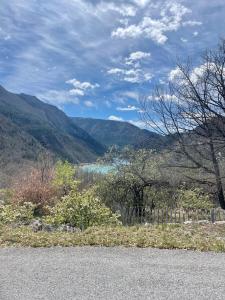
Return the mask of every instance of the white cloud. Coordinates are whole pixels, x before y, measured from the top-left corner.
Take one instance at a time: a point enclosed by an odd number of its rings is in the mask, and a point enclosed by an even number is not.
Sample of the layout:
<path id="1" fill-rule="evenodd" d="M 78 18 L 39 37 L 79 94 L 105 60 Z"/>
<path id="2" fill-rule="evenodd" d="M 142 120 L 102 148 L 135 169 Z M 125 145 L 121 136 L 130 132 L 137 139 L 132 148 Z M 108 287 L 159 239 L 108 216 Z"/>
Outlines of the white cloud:
<path id="1" fill-rule="evenodd" d="M 184 26 L 201 26 L 202 24 L 202 22 L 190 20 L 188 21 L 186 21 L 181 24 Z"/>
<path id="2" fill-rule="evenodd" d="M 168 77 L 170 81 L 173 81 L 179 78 L 182 74 L 179 68 L 177 66 L 176 68 L 170 71 Z"/>
<path id="3" fill-rule="evenodd" d="M 125 17 L 131 17 L 135 16 L 137 11 L 135 7 L 133 5 L 123 4 L 119 5 L 112 2 L 101 2 L 97 5 L 96 10 L 96 11 L 99 15 L 100 12 L 106 13 L 104 12 L 113 11 L 114 11 L 120 14 Z"/>
<path id="4" fill-rule="evenodd" d="M 208 68 L 213 71 L 214 69 L 215 71 L 215 64 L 212 63 L 208 65 L 207 64 L 203 64 L 199 66 L 194 68 L 191 73 L 190 76 L 191 79 L 194 83 L 198 81 L 204 74 Z"/>
<path id="5" fill-rule="evenodd" d="M 150 81 L 153 76 L 150 72 L 140 69 L 134 69 L 136 68 L 130 69 L 123 69 L 115 68 L 107 71 L 108 74 L 112 75 L 116 75 L 118 76 L 120 80 L 132 83 L 140 83 Z"/>
<path id="6" fill-rule="evenodd" d="M 97 87 L 99 87 L 99 85 L 97 84 L 92 84 L 89 82 L 81 82 L 78 80 L 74 78 L 75 79 L 71 79 L 65 82 L 68 84 L 72 84 L 74 88 L 80 89 L 83 90 L 89 89 L 93 89 Z"/>
<path id="7" fill-rule="evenodd" d="M 107 71 L 108 74 L 117 74 L 121 73 L 124 74 L 124 70 L 122 69 L 117 68 L 113 68 Z"/>
<path id="8" fill-rule="evenodd" d="M 138 101 L 139 99 L 139 93 L 138 93 L 134 91 L 124 91 L 126 92 L 122 92 L 121 95 L 123 97 L 124 97 L 136 100 Z"/>
<path id="9" fill-rule="evenodd" d="M 198 33 L 200 32 L 197 31 L 193 32 L 194 37 L 195 36 L 198 36 L 200 34 Z"/>
<path id="10" fill-rule="evenodd" d="M 127 18 L 123 18 L 125 19 L 120 19 L 119 22 L 123 25 L 128 26 L 129 22 L 129 19 Z"/>
<path id="11" fill-rule="evenodd" d="M 131 53 L 129 57 L 125 59 L 126 63 L 130 64 L 129 63 L 131 62 L 132 63 L 136 61 L 151 57 L 151 53 L 147 52 L 138 51 L 136 52 Z"/>
<path id="12" fill-rule="evenodd" d="M 133 125 L 142 129 L 147 129 L 147 127 L 146 123 L 140 120 L 128 120 L 127 122 Z"/>
<path id="13" fill-rule="evenodd" d="M 93 102 L 88 100 L 86 101 L 84 101 L 84 105 L 87 107 L 94 107 L 95 106 Z"/>
<path id="14" fill-rule="evenodd" d="M 143 8 L 148 4 L 149 4 L 151 0 L 133 0 L 134 3 L 142 8 Z"/>
<path id="15" fill-rule="evenodd" d="M 97 84 L 92 84 L 89 82 L 81 82 L 78 80 L 74 78 L 75 79 L 71 79 L 65 82 L 68 84 L 71 84 L 73 87 L 74 88 L 69 91 L 70 95 L 75 96 L 83 96 L 85 95 L 87 91 L 92 90 L 100 86 Z"/>
<path id="16" fill-rule="evenodd" d="M 190 73 L 190 78 L 194 83 L 198 81 L 201 76 L 205 74 L 206 69 L 215 70 L 215 66 L 212 62 L 211 64 L 203 64 L 194 68 L 193 69 Z M 170 81 L 174 81 L 181 82 L 179 83 L 185 82 L 184 74 L 182 72 L 177 66 L 175 69 L 171 70 L 168 76 Z"/>
<path id="17" fill-rule="evenodd" d="M 143 121 L 139 120 L 125 120 L 122 118 L 117 116 L 111 115 L 113 116 L 108 117 L 108 120 L 117 121 L 130 123 L 131 124 L 142 129 L 146 129 L 148 128 L 147 124 Z"/>
<path id="18" fill-rule="evenodd" d="M 64 104 L 68 103 L 79 104 L 79 100 L 77 97 L 73 97 L 68 91 L 60 90 L 49 90 L 49 91 L 42 93 L 37 94 L 36 96 L 41 100 L 45 102 L 50 103 L 57 106 L 61 108 L 63 105 Z"/>
<path id="19" fill-rule="evenodd" d="M 108 117 L 108 120 L 117 121 L 124 121 L 123 118 L 113 115 L 112 115 Z"/>
<path id="20" fill-rule="evenodd" d="M 183 38 L 181 38 L 181 40 L 183 43 L 187 43 L 189 41 L 187 39 Z"/>
<path id="21" fill-rule="evenodd" d="M 104 104 L 109 108 L 111 108 L 112 105 L 110 101 L 108 100 L 107 100 L 103 102 L 105 103 Z"/>
<path id="22" fill-rule="evenodd" d="M 177 97 L 174 95 L 168 94 L 164 94 L 163 96 L 163 100 L 172 101 L 177 101 Z M 161 99 L 161 98 L 157 96 L 153 96 L 151 95 L 147 97 L 147 100 L 152 101 L 157 101 Z"/>
<path id="23" fill-rule="evenodd" d="M 164 44 L 167 40 L 166 32 L 177 31 L 182 25 L 185 26 L 182 22 L 183 18 L 186 14 L 191 12 L 191 10 L 184 6 L 178 3 L 170 2 L 166 6 L 161 12 L 161 17 L 157 19 L 153 19 L 152 17 L 144 17 L 141 22 L 137 24 L 133 24 L 129 26 L 123 27 L 118 28 L 112 32 L 112 37 L 125 38 L 132 38 L 145 37 L 150 39 L 159 44 Z"/>
<path id="24" fill-rule="evenodd" d="M 79 96 L 84 96 L 84 91 L 80 89 L 72 89 L 69 91 L 70 95 Z"/>
<path id="25" fill-rule="evenodd" d="M 124 28 L 120 27 L 121 28 L 118 28 L 112 32 L 112 37 L 126 38 L 128 37 L 132 38 L 139 37 L 144 33 L 143 25 L 141 24 L 137 25 L 131 25 Z"/>
<path id="26" fill-rule="evenodd" d="M 11 39 L 12 38 L 11 35 L 7 34 L 4 38 L 5 41 L 7 41 Z"/>
<path id="27" fill-rule="evenodd" d="M 125 76 L 124 76 L 123 80 L 132 83 L 140 83 L 150 81 L 153 75 L 150 73 L 140 69 L 132 69 L 125 72 Z"/>
<path id="28" fill-rule="evenodd" d="M 138 107 L 129 105 L 126 107 L 117 107 L 116 110 L 121 111 L 137 111 L 140 109 Z"/>
<path id="29" fill-rule="evenodd" d="M 178 100 L 176 96 L 174 95 L 169 94 L 165 94 L 164 97 L 165 100 L 172 101 L 177 101 Z"/>
<path id="30" fill-rule="evenodd" d="M 133 83 L 141 83 L 146 82 L 151 80 L 153 76 L 146 68 L 141 68 L 141 61 L 144 59 L 151 57 L 151 53 L 147 52 L 137 51 L 136 52 L 132 52 L 128 57 L 126 57 L 122 63 L 123 64 L 123 68 L 113 68 L 108 70 L 107 73 L 110 75 L 115 75 L 117 76 L 119 80 L 128 82 Z"/>

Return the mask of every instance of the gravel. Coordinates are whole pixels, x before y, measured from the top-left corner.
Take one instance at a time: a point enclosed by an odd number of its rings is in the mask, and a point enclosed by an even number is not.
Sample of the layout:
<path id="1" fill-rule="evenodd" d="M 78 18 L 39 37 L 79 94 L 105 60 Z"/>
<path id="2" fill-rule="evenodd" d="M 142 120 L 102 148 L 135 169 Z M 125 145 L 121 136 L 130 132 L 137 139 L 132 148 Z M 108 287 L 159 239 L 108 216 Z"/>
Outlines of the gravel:
<path id="1" fill-rule="evenodd" d="M 75 248 L 9 248 L 0 250 L 0 300 L 30 300 L 43 299 L 47 300 L 102 299 L 173 299 L 225 299 L 225 254 L 203 253 L 180 250 L 169 250 L 126 248 L 79 247 Z"/>

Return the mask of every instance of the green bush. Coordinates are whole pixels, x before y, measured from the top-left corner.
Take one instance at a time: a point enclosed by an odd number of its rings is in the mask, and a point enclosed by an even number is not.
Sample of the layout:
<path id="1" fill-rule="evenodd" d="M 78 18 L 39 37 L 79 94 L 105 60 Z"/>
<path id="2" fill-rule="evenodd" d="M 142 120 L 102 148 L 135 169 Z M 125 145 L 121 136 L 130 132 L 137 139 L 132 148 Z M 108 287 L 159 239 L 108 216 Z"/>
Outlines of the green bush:
<path id="1" fill-rule="evenodd" d="M 63 197 L 61 201 L 56 204 L 56 206 L 51 209 L 51 215 L 45 218 L 45 222 L 57 225 L 64 224 L 69 224 L 76 227 L 82 228 L 86 228 L 90 226 L 112 224 L 119 224 L 118 218 L 119 216 L 115 214 L 98 199 L 95 195 L 92 190 L 86 191 L 81 193 L 74 187 L 67 196 Z"/>
<path id="2" fill-rule="evenodd" d="M 9 189 L 0 189 L 0 206 L 2 203 L 2 205 L 7 203 L 10 202 L 11 199 L 13 194 L 11 190 Z"/>
<path id="3" fill-rule="evenodd" d="M 5 224 L 16 223 L 25 224 L 29 224 L 32 220 L 34 217 L 34 215 L 35 205 L 29 202 L 26 202 L 22 205 L 15 205 L 11 204 L 3 205 L 0 206 L 0 223 Z"/>
<path id="4" fill-rule="evenodd" d="M 210 198 L 209 195 L 203 193 L 203 191 L 199 188 L 194 188 L 192 189 L 187 189 L 189 190 L 182 189 L 178 190 L 178 197 L 177 202 L 179 207 L 185 209 L 211 209 L 214 207 L 213 203 Z"/>
<path id="5" fill-rule="evenodd" d="M 76 187 L 77 183 L 75 180 L 75 175 L 76 171 L 75 166 L 66 161 L 65 162 L 61 161 L 56 162 L 55 171 L 53 182 L 53 185 L 59 190 L 61 195 L 63 196 L 67 195 L 70 191 L 71 189 Z"/>

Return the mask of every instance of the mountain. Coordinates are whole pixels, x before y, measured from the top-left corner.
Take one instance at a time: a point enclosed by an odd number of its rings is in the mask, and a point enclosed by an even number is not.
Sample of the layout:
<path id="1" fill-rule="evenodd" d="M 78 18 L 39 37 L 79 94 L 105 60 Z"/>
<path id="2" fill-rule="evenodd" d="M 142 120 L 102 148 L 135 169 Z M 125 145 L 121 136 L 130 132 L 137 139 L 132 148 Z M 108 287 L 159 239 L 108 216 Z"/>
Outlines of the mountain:
<path id="1" fill-rule="evenodd" d="M 127 122 L 114 121 L 108 120 L 97 119 L 87 118 L 81 118 L 75 117 L 71 119 L 73 120 L 74 124 L 86 131 L 95 139 L 100 143 L 108 147 L 114 145 L 121 147 L 128 146 L 133 146 L 136 148 L 149 147 L 147 148 L 158 149 L 162 147 L 162 141 L 163 137 L 153 132 L 143 129 L 141 129 Z"/>
<path id="2" fill-rule="evenodd" d="M 22 163 L 24 161 L 32 161 L 36 159 L 39 153 L 45 149 L 57 157 L 68 160 L 75 163 L 84 162 L 90 162 L 94 160 L 105 152 L 105 148 L 85 131 L 74 124 L 70 118 L 66 116 L 63 112 L 54 106 L 43 102 L 39 100 L 35 97 L 23 94 L 15 94 L 8 91 L 0 86 L 0 164 L 1 170 L 9 167 L 10 164 Z"/>

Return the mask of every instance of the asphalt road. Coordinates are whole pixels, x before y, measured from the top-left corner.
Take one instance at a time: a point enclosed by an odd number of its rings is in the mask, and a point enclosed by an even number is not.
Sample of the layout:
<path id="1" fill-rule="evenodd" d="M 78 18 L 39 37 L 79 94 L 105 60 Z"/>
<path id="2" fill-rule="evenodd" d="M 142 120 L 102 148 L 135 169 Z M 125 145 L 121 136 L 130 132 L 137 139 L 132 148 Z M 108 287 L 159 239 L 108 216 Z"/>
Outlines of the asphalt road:
<path id="1" fill-rule="evenodd" d="M 34 249 L 30 248 L 0 249 L 0 300 L 34 300 L 39 299 L 50 300 L 93 299 L 174 299 L 214 299 L 225 299 L 225 254 L 203 253 L 187 251 L 123 248 L 111 248 L 80 247 L 75 248 L 66 248 Z"/>

